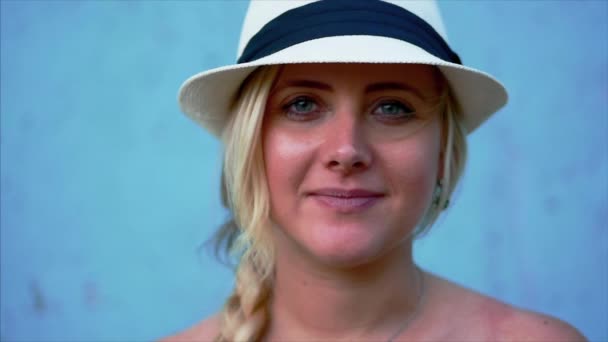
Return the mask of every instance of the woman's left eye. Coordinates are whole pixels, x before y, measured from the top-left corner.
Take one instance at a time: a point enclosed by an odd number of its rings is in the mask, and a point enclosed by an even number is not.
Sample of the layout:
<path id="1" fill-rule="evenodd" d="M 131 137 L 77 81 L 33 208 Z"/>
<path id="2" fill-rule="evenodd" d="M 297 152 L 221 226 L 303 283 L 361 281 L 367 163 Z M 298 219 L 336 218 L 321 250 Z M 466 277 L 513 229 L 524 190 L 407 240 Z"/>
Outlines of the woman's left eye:
<path id="1" fill-rule="evenodd" d="M 414 115 L 414 110 L 408 106 L 399 101 L 387 101 L 379 104 L 374 110 L 371 114 L 383 116 L 392 119 L 397 119 L 408 118 Z"/>

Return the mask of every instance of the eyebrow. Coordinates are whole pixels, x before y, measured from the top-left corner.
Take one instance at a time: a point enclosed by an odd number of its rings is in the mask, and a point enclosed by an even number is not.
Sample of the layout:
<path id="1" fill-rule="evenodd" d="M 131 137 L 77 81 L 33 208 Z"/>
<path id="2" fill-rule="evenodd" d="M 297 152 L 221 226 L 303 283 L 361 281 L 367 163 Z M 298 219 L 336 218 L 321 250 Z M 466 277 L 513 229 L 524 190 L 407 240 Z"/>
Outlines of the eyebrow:
<path id="1" fill-rule="evenodd" d="M 414 87 L 404 83 L 396 82 L 383 82 L 379 83 L 369 84 L 365 89 L 365 93 L 373 92 L 391 90 L 398 90 L 410 92 L 414 93 L 417 96 L 422 99 L 426 98 L 421 92 L 420 90 Z"/>
<path id="2" fill-rule="evenodd" d="M 309 80 L 289 80 L 284 83 L 284 86 L 289 87 L 298 87 L 311 88 L 328 91 L 333 91 L 333 88 L 328 84 L 321 82 Z"/>
<path id="3" fill-rule="evenodd" d="M 419 89 L 404 83 L 398 82 L 381 82 L 379 83 L 374 83 L 366 86 L 364 91 L 367 93 L 390 90 L 396 90 L 405 91 L 413 93 L 417 96 L 422 99 L 426 99 Z M 330 85 L 322 82 L 302 79 L 297 79 L 293 80 L 289 80 L 284 82 L 283 87 L 297 87 L 310 88 L 322 90 L 327 91 L 333 91 L 333 87 Z"/>

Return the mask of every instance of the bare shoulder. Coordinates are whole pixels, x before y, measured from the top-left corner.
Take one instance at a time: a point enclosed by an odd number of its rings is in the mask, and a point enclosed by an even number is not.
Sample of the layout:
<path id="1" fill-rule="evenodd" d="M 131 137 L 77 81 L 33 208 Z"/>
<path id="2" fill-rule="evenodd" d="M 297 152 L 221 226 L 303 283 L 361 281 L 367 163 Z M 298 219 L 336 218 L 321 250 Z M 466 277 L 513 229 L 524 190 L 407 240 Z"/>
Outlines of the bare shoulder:
<path id="1" fill-rule="evenodd" d="M 193 326 L 183 331 L 171 336 L 162 339 L 157 342 L 199 342 L 214 341 L 220 329 L 220 318 L 218 314 L 210 317 L 199 322 Z"/>
<path id="2" fill-rule="evenodd" d="M 588 340 L 574 327 L 568 323 L 552 316 L 520 309 L 512 308 L 512 312 L 505 319 L 500 322 L 498 333 L 499 339 L 505 341 L 586 341 Z"/>
<path id="3" fill-rule="evenodd" d="M 521 309 L 498 300 L 435 275 L 428 274 L 431 285 L 435 291 L 437 299 L 435 307 L 440 317 L 450 318 L 451 325 L 447 326 L 442 337 L 446 339 L 512 341 L 588 341 L 585 337 L 573 326 L 557 318 L 543 314 Z M 445 303 L 452 303 L 446 310 Z"/>

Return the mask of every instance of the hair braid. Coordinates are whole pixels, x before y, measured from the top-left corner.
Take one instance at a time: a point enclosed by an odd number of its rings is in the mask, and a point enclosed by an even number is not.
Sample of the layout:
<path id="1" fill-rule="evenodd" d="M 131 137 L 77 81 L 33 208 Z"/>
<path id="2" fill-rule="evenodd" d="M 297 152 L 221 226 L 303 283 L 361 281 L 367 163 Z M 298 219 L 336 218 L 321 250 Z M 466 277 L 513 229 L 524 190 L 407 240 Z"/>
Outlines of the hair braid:
<path id="1" fill-rule="evenodd" d="M 266 307 L 267 300 L 270 293 L 271 285 L 269 279 L 262 279 L 259 273 L 253 265 L 252 259 L 244 257 L 237 272 L 235 291 L 229 298 L 223 312 L 221 332 L 216 341 L 255 341 L 261 336 L 268 320 L 268 315 Z"/>
<path id="2" fill-rule="evenodd" d="M 261 337 L 268 320 L 267 305 L 272 286 L 272 278 L 274 267 L 274 250 L 270 233 L 269 212 L 269 199 L 264 167 L 260 133 L 267 99 L 278 69 L 274 67 L 265 67 L 257 70 L 244 82 L 234 107 L 231 119 L 224 131 L 223 137 L 225 148 L 225 154 L 223 174 L 223 199 L 234 217 L 232 221 L 224 225 L 216 236 L 223 240 L 229 252 L 239 260 L 234 291 L 227 301 L 222 314 L 222 325 L 216 341 L 255 341 Z"/>

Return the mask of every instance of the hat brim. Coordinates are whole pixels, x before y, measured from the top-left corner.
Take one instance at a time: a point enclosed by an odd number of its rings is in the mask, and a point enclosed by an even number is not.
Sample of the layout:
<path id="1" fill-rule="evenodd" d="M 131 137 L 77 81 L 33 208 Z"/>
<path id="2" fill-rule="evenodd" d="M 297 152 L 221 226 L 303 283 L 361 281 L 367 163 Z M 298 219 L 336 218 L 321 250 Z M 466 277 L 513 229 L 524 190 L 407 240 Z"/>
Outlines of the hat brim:
<path id="1" fill-rule="evenodd" d="M 470 134 L 491 115 L 507 103 L 508 96 L 505 87 L 491 75 L 469 67 L 445 61 L 412 44 L 397 39 L 375 36 L 348 36 L 328 37 L 307 41 L 290 47 L 249 63 L 231 65 L 213 69 L 196 74 L 185 81 L 179 90 L 178 99 L 181 110 L 196 122 L 216 136 L 220 136 L 229 116 L 229 109 L 242 82 L 259 66 L 270 65 L 308 63 L 400 63 L 433 65 L 438 67 L 446 78 L 461 108 L 464 119 L 463 125 Z"/>

